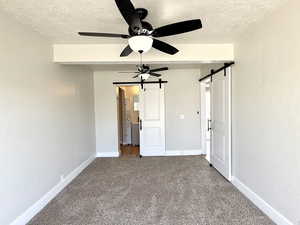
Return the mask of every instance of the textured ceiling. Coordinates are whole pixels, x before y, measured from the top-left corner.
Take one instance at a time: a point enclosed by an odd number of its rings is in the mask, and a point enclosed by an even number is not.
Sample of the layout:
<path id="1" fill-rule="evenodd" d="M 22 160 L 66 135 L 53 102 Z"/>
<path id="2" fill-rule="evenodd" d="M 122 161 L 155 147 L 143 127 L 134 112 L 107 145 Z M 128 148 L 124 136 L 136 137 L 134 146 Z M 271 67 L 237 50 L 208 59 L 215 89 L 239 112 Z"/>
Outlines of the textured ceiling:
<path id="1" fill-rule="evenodd" d="M 57 43 L 121 43 L 127 41 L 118 39 L 79 37 L 76 33 L 79 31 L 92 31 L 122 33 L 127 33 L 127 26 L 120 14 L 115 4 L 114 0 L 11 0 L 0 0 L 0 9 L 12 15 L 22 22 L 31 26 L 40 33 L 50 38 Z M 148 9 L 149 14 L 146 20 L 156 27 L 183 20 L 201 18 L 204 29 L 187 34 L 185 34 L 162 39 L 174 43 L 209 43 L 229 42 L 244 29 L 254 22 L 258 20 L 288 0 L 176 0 L 131 0 L 136 8 L 143 7 Z"/>

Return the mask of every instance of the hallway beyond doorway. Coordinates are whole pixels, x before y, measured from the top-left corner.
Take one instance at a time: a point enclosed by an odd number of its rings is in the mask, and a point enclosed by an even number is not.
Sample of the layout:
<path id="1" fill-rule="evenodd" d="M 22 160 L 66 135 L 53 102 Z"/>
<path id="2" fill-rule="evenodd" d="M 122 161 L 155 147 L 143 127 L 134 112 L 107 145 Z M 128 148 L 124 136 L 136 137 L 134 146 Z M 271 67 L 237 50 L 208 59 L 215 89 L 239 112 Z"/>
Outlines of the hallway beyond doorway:
<path id="1" fill-rule="evenodd" d="M 121 145 L 120 148 L 120 157 L 139 157 L 140 155 L 140 150 L 139 146 L 129 145 Z"/>

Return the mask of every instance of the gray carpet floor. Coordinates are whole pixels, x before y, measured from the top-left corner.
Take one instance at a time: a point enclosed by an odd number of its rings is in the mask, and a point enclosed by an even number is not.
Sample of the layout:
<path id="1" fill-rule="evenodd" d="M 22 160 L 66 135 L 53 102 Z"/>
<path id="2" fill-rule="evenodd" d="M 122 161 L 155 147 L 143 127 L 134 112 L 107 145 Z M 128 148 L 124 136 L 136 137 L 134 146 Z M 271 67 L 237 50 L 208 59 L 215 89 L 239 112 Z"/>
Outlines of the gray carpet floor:
<path id="1" fill-rule="evenodd" d="M 28 223 L 32 225 L 118 225 L 141 225 L 145 224 L 170 225 L 268 225 L 275 224 L 257 208 L 232 185 L 228 182 L 213 169 L 209 167 L 207 161 L 198 155 L 191 157 L 145 157 L 141 159 L 137 158 L 98 158 L 38 214 Z"/>

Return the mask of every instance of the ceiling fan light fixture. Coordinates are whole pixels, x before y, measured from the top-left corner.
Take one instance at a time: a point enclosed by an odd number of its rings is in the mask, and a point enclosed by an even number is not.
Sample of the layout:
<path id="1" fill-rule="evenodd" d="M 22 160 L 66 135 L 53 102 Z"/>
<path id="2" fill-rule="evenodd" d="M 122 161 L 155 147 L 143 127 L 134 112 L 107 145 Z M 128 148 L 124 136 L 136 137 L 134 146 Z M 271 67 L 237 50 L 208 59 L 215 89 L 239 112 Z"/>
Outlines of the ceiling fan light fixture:
<path id="1" fill-rule="evenodd" d="M 150 76 L 150 74 L 146 73 L 142 74 L 140 74 L 139 77 L 143 80 L 147 80 Z"/>
<path id="2" fill-rule="evenodd" d="M 151 37 L 143 35 L 138 35 L 140 36 L 134 36 L 129 39 L 128 40 L 130 48 L 135 52 L 142 53 L 144 53 L 148 52 L 151 48 L 153 43 L 153 39 Z"/>

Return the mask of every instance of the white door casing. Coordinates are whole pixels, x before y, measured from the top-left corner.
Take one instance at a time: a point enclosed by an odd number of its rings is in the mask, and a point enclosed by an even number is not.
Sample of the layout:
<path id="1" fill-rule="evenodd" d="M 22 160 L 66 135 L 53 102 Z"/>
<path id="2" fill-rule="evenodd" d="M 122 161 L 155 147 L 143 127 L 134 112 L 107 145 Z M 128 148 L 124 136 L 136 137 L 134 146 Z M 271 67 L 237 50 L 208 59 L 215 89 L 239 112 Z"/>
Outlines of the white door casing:
<path id="1" fill-rule="evenodd" d="M 210 110 L 211 106 L 210 85 L 210 77 L 205 80 L 200 82 L 200 94 L 201 114 L 201 144 L 203 151 L 206 155 L 206 159 L 210 162 L 210 129 L 209 131 L 211 116 Z"/>
<path id="2" fill-rule="evenodd" d="M 214 75 L 211 86 L 211 117 L 212 121 L 211 126 L 212 130 L 211 137 L 211 163 L 226 179 L 231 180 L 231 69 L 227 67 L 226 76 L 224 76 L 224 71 L 219 72 L 219 73 Z"/>
<path id="3" fill-rule="evenodd" d="M 161 156 L 165 155 L 165 115 L 164 92 L 164 85 L 162 84 L 160 89 L 159 84 L 146 84 L 143 89 L 140 90 L 140 154 L 143 156 Z"/>

